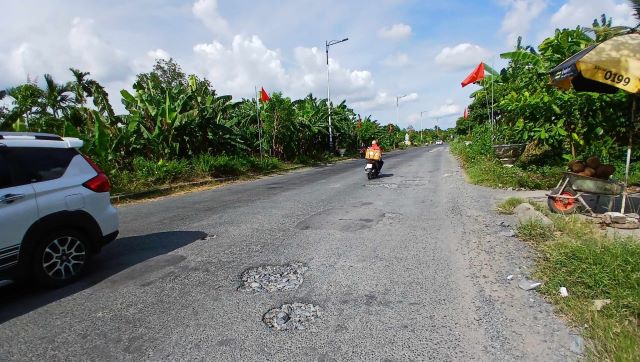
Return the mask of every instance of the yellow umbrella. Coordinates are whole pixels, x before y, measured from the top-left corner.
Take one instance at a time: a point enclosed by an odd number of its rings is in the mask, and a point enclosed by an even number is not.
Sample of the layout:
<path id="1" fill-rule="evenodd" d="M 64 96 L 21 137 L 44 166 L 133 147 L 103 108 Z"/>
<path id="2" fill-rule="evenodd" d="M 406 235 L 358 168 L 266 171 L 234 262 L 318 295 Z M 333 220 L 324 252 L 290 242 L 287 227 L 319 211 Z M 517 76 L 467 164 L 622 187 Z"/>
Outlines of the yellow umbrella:
<path id="1" fill-rule="evenodd" d="M 637 97 L 640 92 L 640 33 L 628 33 L 585 48 L 560 64 L 549 72 L 552 84 L 562 89 L 568 89 L 573 88 L 577 91 L 582 91 L 604 93 L 615 93 L 619 88 L 634 95 L 632 107 L 632 122 L 634 122 Z M 630 133 L 625 172 L 625 185 L 627 184 L 631 157 L 631 135 Z M 621 212 L 624 214 L 626 194 L 626 190 L 623 195 L 622 208 Z"/>
<path id="2" fill-rule="evenodd" d="M 586 48 L 568 59 L 550 71 L 551 80 L 553 84 L 562 89 L 568 89 L 572 87 L 578 91 L 587 91 L 605 93 L 615 92 L 617 87 L 633 94 L 640 94 L 640 34 L 632 33 L 615 37 L 601 43 Z"/>

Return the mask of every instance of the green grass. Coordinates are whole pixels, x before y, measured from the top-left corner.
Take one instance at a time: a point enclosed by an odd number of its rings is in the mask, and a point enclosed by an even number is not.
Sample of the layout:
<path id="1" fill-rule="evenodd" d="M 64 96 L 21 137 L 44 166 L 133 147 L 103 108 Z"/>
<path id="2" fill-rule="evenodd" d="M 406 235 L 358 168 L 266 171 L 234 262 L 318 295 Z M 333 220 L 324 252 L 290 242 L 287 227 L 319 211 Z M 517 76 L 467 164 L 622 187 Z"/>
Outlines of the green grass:
<path id="1" fill-rule="evenodd" d="M 460 139 L 451 143 L 451 150 L 461 161 L 470 182 L 474 184 L 496 188 L 521 188 L 534 190 L 539 189 L 550 189 L 554 187 L 561 178 L 565 168 L 560 166 L 517 166 L 507 167 L 502 164 L 492 153 L 490 145 L 475 145 L 475 142 L 470 145 L 466 145 Z"/>
<path id="2" fill-rule="evenodd" d="M 516 207 L 521 204 L 526 202 L 524 199 L 515 197 L 510 197 L 505 200 L 499 204 L 498 204 L 497 208 L 497 212 L 501 214 L 513 214 L 515 207 Z"/>
<path id="3" fill-rule="evenodd" d="M 555 233 L 540 223 L 533 222 L 521 224 L 518 229 L 518 236 L 532 244 L 538 252 L 534 277 L 545 282 L 540 290 L 549 300 L 558 306 L 559 313 L 568 316 L 575 325 L 584 328 L 584 335 L 593 342 L 588 357 L 593 360 L 632 361 L 640 361 L 640 329 L 638 324 L 640 319 L 640 242 L 632 237 L 608 237 L 592 224 L 575 217 L 552 215 L 555 226 Z M 599 311 L 592 310 L 593 299 L 610 299 L 611 303 Z M 569 297 L 565 298 L 560 297 L 558 290 L 563 286 L 569 290 Z"/>
<path id="4" fill-rule="evenodd" d="M 276 158 L 268 157 L 245 157 L 222 155 L 217 156 L 209 155 L 200 155 L 188 160 L 166 160 L 154 161 L 136 157 L 130 169 L 115 169 L 109 173 L 113 194 L 143 191 L 167 185 L 221 177 L 231 177 L 249 175 L 254 175 L 285 168 L 285 164 Z"/>

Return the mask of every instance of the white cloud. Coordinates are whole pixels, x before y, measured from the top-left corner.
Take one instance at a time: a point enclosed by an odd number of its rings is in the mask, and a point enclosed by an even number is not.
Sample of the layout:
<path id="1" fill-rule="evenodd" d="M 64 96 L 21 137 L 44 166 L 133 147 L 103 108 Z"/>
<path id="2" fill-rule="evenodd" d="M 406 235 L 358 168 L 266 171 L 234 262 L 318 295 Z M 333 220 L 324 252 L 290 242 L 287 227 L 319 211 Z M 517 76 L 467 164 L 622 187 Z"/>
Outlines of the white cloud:
<path id="1" fill-rule="evenodd" d="M 291 91 L 295 94 L 303 95 L 312 92 L 315 94 L 323 94 L 326 90 L 327 81 L 326 64 L 326 60 L 324 52 L 315 47 L 309 48 L 299 47 L 294 50 L 295 64 L 296 68 L 292 72 L 292 78 Z M 332 99 L 334 102 L 338 100 L 347 99 L 351 102 L 373 97 L 375 93 L 373 89 L 374 84 L 371 72 L 364 70 L 353 70 L 343 67 L 339 62 L 330 57 L 329 63 Z"/>
<path id="2" fill-rule="evenodd" d="M 215 37 L 219 36 L 224 37 L 228 36 L 231 32 L 227 21 L 218 12 L 218 7 L 217 0 L 197 0 L 192 7 L 192 11 L 196 18 L 198 18 L 209 30 L 213 32 Z"/>
<path id="3" fill-rule="evenodd" d="M 207 44 L 198 44 L 193 47 L 196 59 L 196 67 L 198 72 L 210 80 L 215 88 L 226 94 L 250 96 L 255 85 L 259 85 L 274 89 L 283 89 L 288 82 L 288 77 L 282 65 L 280 54 L 276 51 L 267 48 L 258 36 L 251 36 L 237 35 L 233 38 L 232 45 L 228 48 L 218 41 Z"/>
<path id="4" fill-rule="evenodd" d="M 46 68 L 43 54 L 35 47 L 28 43 L 22 43 L 17 47 L 10 51 L 8 55 L 4 56 L 0 56 L 0 68 L 9 82 L 18 83 L 27 81 L 27 77 L 33 79 L 41 74 L 41 70 Z"/>
<path id="5" fill-rule="evenodd" d="M 397 54 L 393 54 L 388 56 L 382 63 L 384 65 L 390 67 L 400 67 L 408 64 L 409 62 L 409 57 L 407 54 L 403 53 L 399 53 Z"/>
<path id="6" fill-rule="evenodd" d="M 132 62 L 132 67 L 135 73 L 140 73 L 147 72 L 151 71 L 157 59 L 170 60 L 171 56 L 166 50 L 159 48 L 157 49 L 148 51 L 143 57 L 134 59 Z"/>
<path id="7" fill-rule="evenodd" d="M 148 51 L 147 54 L 148 57 L 154 59 L 158 59 L 169 60 L 171 57 L 169 53 L 166 50 L 158 48 L 158 49 Z"/>
<path id="8" fill-rule="evenodd" d="M 460 70 L 474 66 L 491 56 L 491 52 L 477 45 L 467 43 L 463 43 L 452 47 L 444 47 L 435 58 L 436 63 L 444 69 L 452 71 Z"/>
<path id="9" fill-rule="evenodd" d="M 379 30 L 378 34 L 381 38 L 393 40 L 397 40 L 407 38 L 412 35 L 412 28 L 408 25 L 402 23 L 398 23 L 393 25 L 389 27 L 384 27 Z"/>
<path id="10" fill-rule="evenodd" d="M 633 11 L 630 5 L 625 1 L 603 0 L 568 0 L 551 18 L 550 25 L 554 28 L 574 28 L 579 25 L 582 26 L 590 26 L 595 18 L 600 19 L 600 14 L 605 14 L 609 17 L 612 17 L 614 25 L 620 25 L 635 26 L 636 22 L 633 16 Z"/>
<path id="11" fill-rule="evenodd" d="M 93 77 L 99 78 L 103 81 L 109 81 L 130 73 L 130 67 L 129 62 L 124 52 L 115 48 L 100 36 L 94 29 L 94 21 L 90 19 L 75 18 L 72 23 L 72 26 L 67 37 L 70 50 L 73 57 L 81 64 L 70 64 L 80 69 L 89 71 Z"/>
<path id="12" fill-rule="evenodd" d="M 502 3 L 507 6 L 508 10 L 503 19 L 501 28 L 501 32 L 506 34 L 506 42 L 509 47 L 513 47 L 515 44 L 519 36 L 527 36 L 531 26 L 531 24 L 542 12 L 547 6 L 547 0 L 503 0 Z"/>
<path id="13" fill-rule="evenodd" d="M 436 107 L 428 112 L 428 116 L 431 118 L 437 118 L 450 116 L 463 113 L 462 107 L 457 104 L 452 100 L 447 100 L 446 103 Z"/>
<path id="14" fill-rule="evenodd" d="M 354 106 L 360 109 L 368 111 L 373 111 L 386 109 L 388 110 L 395 109 L 396 105 L 396 98 L 398 95 L 389 93 L 385 91 L 378 91 L 374 97 L 370 97 L 366 99 L 360 101 L 354 102 Z M 419 94 L 414 92 L 408 94 L 404 97 L 398 100 L 398 104 L 406 103 L 410 103 L 419 100 Z"/>

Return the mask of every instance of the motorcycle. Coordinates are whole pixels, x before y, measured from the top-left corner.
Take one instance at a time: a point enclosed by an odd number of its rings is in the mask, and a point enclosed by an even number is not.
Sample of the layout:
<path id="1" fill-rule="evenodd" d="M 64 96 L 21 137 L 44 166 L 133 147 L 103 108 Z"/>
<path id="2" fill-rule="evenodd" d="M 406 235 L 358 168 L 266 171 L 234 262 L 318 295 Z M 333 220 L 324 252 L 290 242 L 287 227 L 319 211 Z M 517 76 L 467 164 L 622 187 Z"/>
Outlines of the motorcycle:
<path id="1" fill-rule="evenodd" d="M 373 160 L 367 160 L 367 163 L 365 167 L 365 171 L 369 180 L 373 179 L 378 177 L 380 168 L 379 167 L 378 162 Z"/>

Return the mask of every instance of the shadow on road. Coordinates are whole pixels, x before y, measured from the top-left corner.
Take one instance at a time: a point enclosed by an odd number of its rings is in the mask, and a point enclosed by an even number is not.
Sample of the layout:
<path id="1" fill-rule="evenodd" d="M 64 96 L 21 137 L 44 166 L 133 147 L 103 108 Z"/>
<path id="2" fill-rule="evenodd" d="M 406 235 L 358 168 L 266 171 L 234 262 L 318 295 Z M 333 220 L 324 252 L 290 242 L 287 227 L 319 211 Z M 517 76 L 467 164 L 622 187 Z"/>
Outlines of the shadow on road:
<path id="1" fill-rule="evenodd" d="M 195 241 L 205 238 L 208 234 L 198 231 L 174 231 L 156 233 L 139 236 L 120 238 L 104 248 L 102 252 L 94 258 L 92 263 L 86 271 L 85 275 L 78 281 L 66 287 L 54 290 L 38 288 L 28 284 L 13 284 L 0 288 L 0 324 L 56 301 L 82 291 L 99 283 L 121 272 L 140 264 L 148 260 L 171 252 Z M 140 268 L 144 268 L 143 264 Z"/>
<path id="2" fill-rule="evenodd" d="M 378 178 L 385 178 L 392 177 L 395 175 L 390 173 L 388 174 L 380 174 L 379 173 Z"/>

